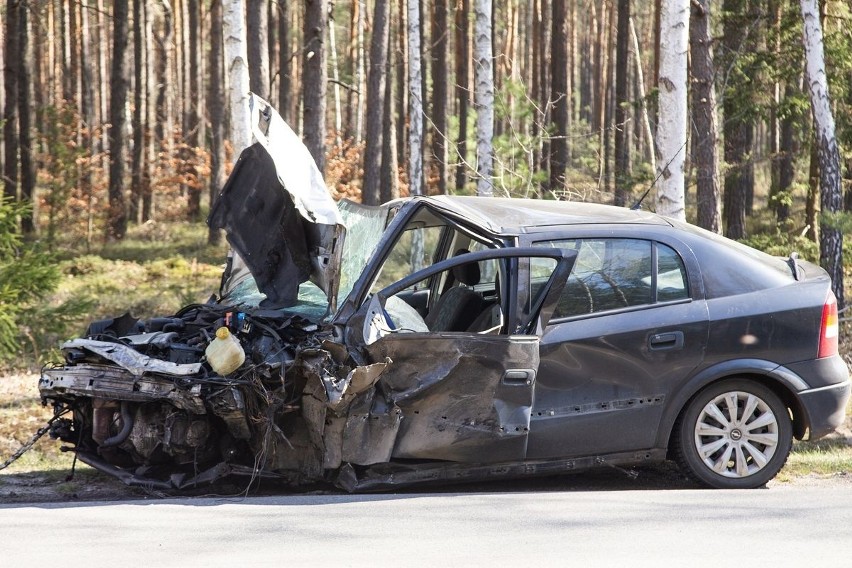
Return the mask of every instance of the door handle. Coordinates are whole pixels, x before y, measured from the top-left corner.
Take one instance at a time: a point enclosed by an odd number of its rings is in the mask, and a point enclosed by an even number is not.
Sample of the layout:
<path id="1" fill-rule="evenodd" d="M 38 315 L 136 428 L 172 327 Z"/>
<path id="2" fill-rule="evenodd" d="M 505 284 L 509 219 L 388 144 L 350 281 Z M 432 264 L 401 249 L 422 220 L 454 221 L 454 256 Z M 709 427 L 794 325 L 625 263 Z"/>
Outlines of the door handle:
<path id="1" fill-rule="evenodd" d="M 684 345 L 684 334 L 680 331 L 675 331 L 673 332 L 669 332 L 651 335 L 648 340 L 649 350 L 656 351 L 681 349 Z"/>
<path id="2" fill-rule="evenodd" d="M 531 386 L 535 378 L 535 370 L 529 369 L 511 369 L 505 371 L 502 380 L 503 384 L 511 386 Z"/>

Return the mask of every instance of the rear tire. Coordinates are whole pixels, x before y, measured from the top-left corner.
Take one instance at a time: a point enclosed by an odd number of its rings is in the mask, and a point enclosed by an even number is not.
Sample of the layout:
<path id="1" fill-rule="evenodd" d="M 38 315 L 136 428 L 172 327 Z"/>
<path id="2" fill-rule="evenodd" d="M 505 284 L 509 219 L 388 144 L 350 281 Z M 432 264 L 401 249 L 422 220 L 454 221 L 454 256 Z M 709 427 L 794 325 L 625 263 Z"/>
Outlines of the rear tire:
<path id="1" fill-rule="evenodd" d="M 778 396 L 765 386 L 750 380 L 738 379 L 723 381 L 705 388 L 690 401 L 674 426 L 673 449 L 677 463 L 684 472 L 703 484 L 720 489 L 740 489 L 761 487 L 774 478 L 786 462 L 792 446 L 792 426 L 789 412 Z"/>

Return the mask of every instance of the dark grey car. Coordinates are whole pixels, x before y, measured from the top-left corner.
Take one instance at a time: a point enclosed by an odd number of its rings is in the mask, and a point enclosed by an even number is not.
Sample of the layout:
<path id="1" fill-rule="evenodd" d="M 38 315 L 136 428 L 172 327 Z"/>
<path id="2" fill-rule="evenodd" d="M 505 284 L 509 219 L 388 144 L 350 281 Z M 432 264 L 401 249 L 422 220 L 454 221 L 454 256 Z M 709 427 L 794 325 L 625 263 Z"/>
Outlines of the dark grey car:
<path id="1" fill-rule="evenodd" d="M 233 474 L 277 476 L 296 482 L 325 480 L 351 491 L 386 488 L 421 482 L 555 474 L 592 466 L 633 464 L 675 459 L 686 473 L 707 485 L 724 488 L 758 487 L 774 477 L 787 460 L 793 437 L 820 438 L 842 423 L 850 390 L 848 371 L 837 350 L 837 309 L 826 272 L 808 262 L 775 258 L 691 226 L 647 213 L 600 205 L 553 201 L 440 196 L 405 199 L 375 209 L 343 201 L 337 210 L 318 193 L 301 191 L 279 152 L 281 138 L 294 139 L 258 101 L 267 118 L 259 143 L 245 151 L 211 214 L 210 223 L 226 229 L 233 251 L 217 301 L 186 307 L 173 316 L 142 321 L 127 316 L 93 323 L 84 337 L 65 344 L 66 361 L 43 372 L 40 395 L 57 408 L 52 434 L 73 446 L 80 460 L 133 484 L 179 489 Z M 230 330 L 246 359 L 234 372 L 219 373 L 205 352 L 222 326 Z"/>

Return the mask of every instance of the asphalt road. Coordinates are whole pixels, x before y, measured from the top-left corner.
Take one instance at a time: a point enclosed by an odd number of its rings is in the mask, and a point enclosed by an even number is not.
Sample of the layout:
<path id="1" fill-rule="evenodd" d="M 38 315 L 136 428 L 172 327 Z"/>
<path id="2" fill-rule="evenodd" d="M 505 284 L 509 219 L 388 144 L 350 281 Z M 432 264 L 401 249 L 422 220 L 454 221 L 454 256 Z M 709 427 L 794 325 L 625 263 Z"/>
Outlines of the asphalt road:
<path id="1" fill-rule="evenodd" d="M 688 489 L 533 491 L 527 485 L 522 490 L 364 495 L 309 495 L 239 498 L 201 498 L 107 502 L 0 505 L 0 566 L 319 566 L 576 566 L 852 566 L 852 493 L 849 486 L 833 487 L 783 486 L 751 491 L 728 491 Z"/>

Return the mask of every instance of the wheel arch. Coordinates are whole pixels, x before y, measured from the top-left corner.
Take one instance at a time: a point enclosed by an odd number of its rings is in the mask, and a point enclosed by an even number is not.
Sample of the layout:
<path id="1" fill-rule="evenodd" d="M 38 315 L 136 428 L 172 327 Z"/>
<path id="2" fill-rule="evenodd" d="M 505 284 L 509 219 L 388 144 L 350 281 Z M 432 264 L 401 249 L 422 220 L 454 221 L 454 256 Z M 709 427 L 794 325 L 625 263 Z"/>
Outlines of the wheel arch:
<path id="1" fill-rule="evenodd" d="M 658 431 L 657 447 L 670 448 L 675 424 L 686 409 L 693 398 L 704 389 L 723 380 L 732 379 L 744 379 L 751 380 L 768 388 L 778 396 L 791 413 L 793 433 L 796 439 L 803 439 L 809 427 L 809 416 L 796 395 L 800 391 L 808 388 L 807 383 L 794 373 L 778 364 L 763 360 L 738 360 L 725 362 L 703 370 L 684 383 L 680 389 L 673 394 L 663 413 Z"/>

